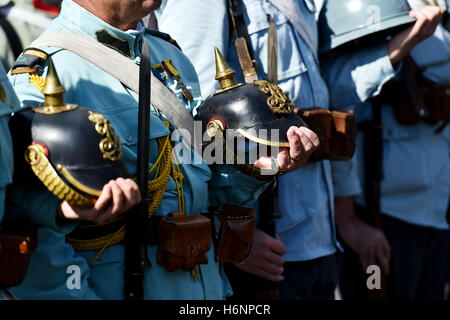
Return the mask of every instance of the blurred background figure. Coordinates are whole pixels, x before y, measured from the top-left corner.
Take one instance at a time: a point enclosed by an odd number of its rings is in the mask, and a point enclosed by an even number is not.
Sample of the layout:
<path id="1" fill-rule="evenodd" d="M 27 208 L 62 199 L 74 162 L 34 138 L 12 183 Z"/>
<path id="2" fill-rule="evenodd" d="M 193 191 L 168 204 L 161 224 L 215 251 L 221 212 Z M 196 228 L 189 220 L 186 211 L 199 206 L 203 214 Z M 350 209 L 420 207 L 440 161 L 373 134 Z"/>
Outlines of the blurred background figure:
<path id="1" fill-rule="evenodd" d="M 60 7 L 62 0 L 0 0 L 0 57 L 6 71 L 9 70 L 14 62 L 26 47 L 42 33 L 48 26 L 53 18 L 59 14 Z"/>
<path id="2" fill-rule="evenodd" d="M 407 1 L 377 0 L 346 1 L 328 0 L 320 15 L 322 70 L 330 89 L 331 102 L 336 108 L 345 107 L 359 100 L 356 109 L 358 132 L 356 152 L 353 162 L 340 164 L 342 171 L 359 176 L 360 190 L 354 197 L 335 198 L 336 219 L 339 233 L 345 246 L 342 261 L 342 270 L 339 284 L 343 299 L 359 299 L 442 300 L 444 296 L 449 227 L 446 217 L 450 192 L 450 66 L 450 34 L 441 21 L 448 6 L 441 0 L 411 0 Z M 371 266 L 378 267 L 379 281 L 372 282 L 378 289 L 368 290 L 367 279 L 377 271 L 367 269 Z M 352 59 L 356 51 L 359 59 Z"/>

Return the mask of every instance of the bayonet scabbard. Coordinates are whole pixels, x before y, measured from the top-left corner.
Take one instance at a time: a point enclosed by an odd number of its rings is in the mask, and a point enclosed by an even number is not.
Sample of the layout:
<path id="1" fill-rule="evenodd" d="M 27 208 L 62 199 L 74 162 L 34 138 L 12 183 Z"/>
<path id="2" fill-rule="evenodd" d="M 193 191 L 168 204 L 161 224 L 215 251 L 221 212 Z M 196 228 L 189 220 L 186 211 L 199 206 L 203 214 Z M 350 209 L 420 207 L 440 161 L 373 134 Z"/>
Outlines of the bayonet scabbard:
<path id="1" fill-rule="evenodd" d="M 126 214 L 125 259 L 125 299 L 132 300 L 142 300 L 144 296 L 143 282 L 145 270 L 151 266 L 147 256 L 148 230 L 148 206 L 149 202 L 147 198 L 148 188 L 149 152 L 150 122 L 150 115 L 151 69 L 150 54 L 147 41 L 143 40 L 139 81 L 138 137 L 137 162 L 137 181 L 143 201 Z"/>

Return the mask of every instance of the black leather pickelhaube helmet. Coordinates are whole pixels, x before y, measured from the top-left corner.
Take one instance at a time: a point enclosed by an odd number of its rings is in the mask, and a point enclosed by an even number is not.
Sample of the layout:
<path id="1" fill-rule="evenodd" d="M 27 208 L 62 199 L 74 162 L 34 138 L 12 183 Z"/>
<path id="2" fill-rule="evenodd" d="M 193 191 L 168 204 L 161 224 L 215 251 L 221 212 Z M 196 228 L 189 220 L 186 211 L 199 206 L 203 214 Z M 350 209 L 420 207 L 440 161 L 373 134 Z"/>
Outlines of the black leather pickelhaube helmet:
<path id="1" fill-rule="evenodd" d="M 214 138 L 219 130 L 224 133 L 231 128 L 233 133 L 255 143 L 269 146 L 282 147 L 289 147 L 287 132 L 291 126 L 306 126 L 302 119 L 293 112 L 294 107 L 289 97 L 278 86 L 267 81 L 257 81 L 253 83 L 237 84 L 234 78 L 235 71 L 231 69 L 216 47 L 215 51 L 216 63 L 216 78 L 220 83 L 221 88 L 206 99 L 199 109 L 196 120 L 202 120 L 202 132 L 206 133 L 210 138 Z M 280 135 L 274 135 L 270 132 L 275 129 Z"/>
<path id="2" fill-rule="evenodd" d="M 64 87 L 60 83 L 52 61 L 50 60 L 45 85 L 42 91 L 45 96 L 45 104 L 24 109 L 13 116 L 10 122 L 10 128 L 13 138 L 15 162 L 14 180 L 29 183 L 43 183 L 47 189 L 60 199 L 68 202 L 73 205 L 84 207 L 91 207 L 100 194 L 103 186 L 111 180 L 120 177 L 128 178 L 130 175 L 122 159 L 121 145 L 111 123 L 100 114 L 86 108 L 71 104 L 65 104 L 63 100 Z"/>

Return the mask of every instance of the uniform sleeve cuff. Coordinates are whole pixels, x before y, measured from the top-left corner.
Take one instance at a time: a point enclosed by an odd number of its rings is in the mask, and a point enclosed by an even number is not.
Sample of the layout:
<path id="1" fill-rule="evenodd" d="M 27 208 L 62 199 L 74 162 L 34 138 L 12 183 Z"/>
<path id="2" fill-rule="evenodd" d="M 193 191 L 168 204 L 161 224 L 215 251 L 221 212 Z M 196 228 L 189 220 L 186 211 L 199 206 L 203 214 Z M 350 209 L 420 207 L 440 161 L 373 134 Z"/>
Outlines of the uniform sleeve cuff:
<path id="1" fill-rule="evenodd" d="M 358 95 L 363 102 L 370 98 L 379 95 L 384 85 L 398 74 L 402 66 L 401 62 L 393 66 L 388 55 L 387 44 L 381 44 L 370 48 L 365 49 L 365 53 L 361 54 L 370 62 L 363 64 L 363 63 L 352 72 L 352 77 L 357 85 Z"/>
<path id="2" fill-rule="evenodd" d="M 349 161 L 333 161 L 331 162 L 334 187 L 334 197 L 344 197 L 355 196 L 361 194 L 362 190 L 359 179 L 358 175 L 355 161 L 353 159 Z"/>

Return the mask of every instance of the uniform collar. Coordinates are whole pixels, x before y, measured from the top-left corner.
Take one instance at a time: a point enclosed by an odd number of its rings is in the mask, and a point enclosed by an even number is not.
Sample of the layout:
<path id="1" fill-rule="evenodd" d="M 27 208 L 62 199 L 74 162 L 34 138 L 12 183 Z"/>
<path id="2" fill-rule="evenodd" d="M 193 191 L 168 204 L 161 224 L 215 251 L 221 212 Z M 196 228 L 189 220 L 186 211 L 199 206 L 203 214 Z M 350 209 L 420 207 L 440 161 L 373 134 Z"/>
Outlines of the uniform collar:
<path id="1" fill-rule="evenodd" d="M 140 47 L 142 38 L 145 32 L 145 28 L 141 28 L 137 27 L 136 30 L 125 32 L 118 29 L 110 25 L 86 10 L 71 0 L 64 0 L 62 4 L 61 11 L 59 18 L 60 22 L 73 32 L 90 37 L 96 40 L 126 56 L 132 59 L 140 56 Z"/>

